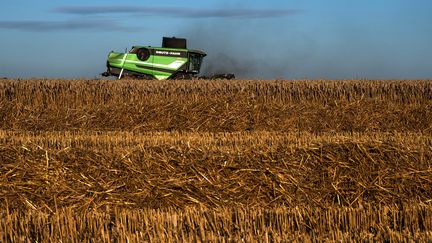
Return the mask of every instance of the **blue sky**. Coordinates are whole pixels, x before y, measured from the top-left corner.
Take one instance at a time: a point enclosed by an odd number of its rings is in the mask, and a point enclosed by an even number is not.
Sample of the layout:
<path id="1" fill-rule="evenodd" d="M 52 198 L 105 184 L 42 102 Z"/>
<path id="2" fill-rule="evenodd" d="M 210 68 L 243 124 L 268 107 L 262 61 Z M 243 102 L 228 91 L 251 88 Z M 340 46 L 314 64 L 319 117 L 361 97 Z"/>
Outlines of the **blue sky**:
<path id="1" fill-rule="evenodd" d="M 432 79 L 432 0 L 331 0 L 301 1 L 287 0 L 283 1 L 233 0 L 228 1 L 212 0 L 203 1 L 193 0 L 173 1 L 101 1 L 3 0 L 0 12 L 0 77 L 94 78 L 105 69 L 106 56 L 110 50 L 121 51 L 134 45 L 148 45 L 159 46 L 163 36 L 187 37 L 189 48 L 205 50 L 208 54 L 204 61 L 203 72 L 233 72 L 242 78 L 277 78 L 296 79 L 300 78 L 347 79 Z"/>

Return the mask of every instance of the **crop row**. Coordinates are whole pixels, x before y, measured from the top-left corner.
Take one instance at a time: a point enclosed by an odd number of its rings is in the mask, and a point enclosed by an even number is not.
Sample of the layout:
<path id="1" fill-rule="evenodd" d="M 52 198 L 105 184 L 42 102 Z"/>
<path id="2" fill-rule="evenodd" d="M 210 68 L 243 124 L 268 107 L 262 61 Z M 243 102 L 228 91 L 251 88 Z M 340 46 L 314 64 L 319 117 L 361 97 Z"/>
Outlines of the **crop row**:
<path id="1" fill-rule="evenodd" d="M 432 127 L 430 120 L 432 116 L 432 82 L 424 81 L 270 81 L 184 81 L 180 82 L 136 81 L 11 81 L 0 81 L 0 115 L 2 119 L 0 129 L 22 131 L 74 131 L 78 130 L 97 131 L 127 131 L 150 132 L 173 131 L 225 132 L 248 131 L 279 131 L 320 133 L 329 132 L 414 132 L 431 133 Z"/>
<path id="2" fill-rule="evenodd" d="M 432 236 L 432 206 L 412 205 L 408 208 L 402 208 L 394 206 L 370 206 L 358 208 L 346 207 L 320 208 L 313 207 L 289 208 L 281 207 L 268 209 L 256 208 L 221 208 L 214 210 L 202 208 L 170 209 L 145 209 L 135 210 L 116 208 L 107 208 L 103 211 L 88 211 L 78 215 L 73 209 L 63 208 L 51 214 L 44 213 L 32 210 L 13 213 L 1 212 L 0 231 L 0 241 L 5 242 L 50 242 L 54 241 L 69 242 L 212 242 L 275 242 L 298 241 L 304 242 L 321 241 L 370 241 L 411 242 L 417 241 L 428 242 Z"/>

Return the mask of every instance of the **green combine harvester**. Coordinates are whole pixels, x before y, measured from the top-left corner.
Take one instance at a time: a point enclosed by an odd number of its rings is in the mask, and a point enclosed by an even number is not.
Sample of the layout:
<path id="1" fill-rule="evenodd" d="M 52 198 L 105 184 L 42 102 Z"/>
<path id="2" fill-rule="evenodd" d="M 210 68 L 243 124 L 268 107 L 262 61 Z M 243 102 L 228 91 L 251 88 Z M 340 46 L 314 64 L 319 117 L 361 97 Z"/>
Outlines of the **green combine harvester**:
<path id="1" fill-rule="evenodd" d="M 133 46 L 131 50 L 125 53 L 113 52 L 109 52 L 107 63 L 107 71 L 101 74 L 103 76 L 114 76 L 119 78 L 126 77 L 163 80 L 170 79 L 190 79 L 194 78 L 215 79 L 230 79 L 234 78 L 234 74 L 219 74 L 208 77 L 198 77 L 203 59 L 208 54 L 199 50 L 187 49 L 186 39 L 171 37 L 173 38 L 163 37 L 162 47 L 140 46 Z"/>

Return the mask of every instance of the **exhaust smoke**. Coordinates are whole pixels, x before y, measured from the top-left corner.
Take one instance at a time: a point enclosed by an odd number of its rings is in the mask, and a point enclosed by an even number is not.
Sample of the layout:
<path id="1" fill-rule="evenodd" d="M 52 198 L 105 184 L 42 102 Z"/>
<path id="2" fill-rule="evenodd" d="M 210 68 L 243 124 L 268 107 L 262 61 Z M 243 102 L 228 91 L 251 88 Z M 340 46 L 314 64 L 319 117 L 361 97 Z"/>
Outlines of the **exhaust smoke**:
<path id="1" fill-rule="evenodd" d="M 224 29 L 216 31 L 204 31 L 200 30 L 179 34 L 181 36 L 187 36 L 190 46 L 205 51 L 207 55 L 204 60 L 201 72 L 204 75 L 209 76 L 220 73 L 234 73 L 237 78 L 258 79 L 267 79 L 288 78 L 296 74 L 292 73 L 300 67 L 308 57 L 311 48 L 305 52 L 301 52 L 306 48 L 296 49 L 296 45 L 289 46 L 289 40 L 279 39 L 278 38 L 270 40 L 261 35 L 255 36 L 237 31 Z M 274 43 L 280 43 L 280 46 Z"/>
<path id="2" fill-rule="evenodd" d="M 291 70 L 295 70 L 297 61 L 304 59 L 305 54 L 295 50 L 298 46 L 290 45 L 287 32 L 293 32 L 298 39 L 300 35 L 289 29 L 280 29 L 278 33 L 274 33 L 274 25 L 286 26 L 286 22 L 290 22 L 288 18 L 231 18 L 217 19 L 209 18 L 198 22 L 194 20 L 189 21 L 189 25 L 185 29 L 178 32 L 175 36 L 181 36 L 188 39 L 189 47 L 204 50 L 207 54 L 204 60 L 201 71 L 201 75 L 210 76 L 221 73 L 231 73 L 235 74 L 236 78 L 259 79 L 269 79 L 286 78 L 290 76 Z M 288 15 L 298 13 L 293 11 Z M 297 39 L 295 43 L 299 43 Z"/>

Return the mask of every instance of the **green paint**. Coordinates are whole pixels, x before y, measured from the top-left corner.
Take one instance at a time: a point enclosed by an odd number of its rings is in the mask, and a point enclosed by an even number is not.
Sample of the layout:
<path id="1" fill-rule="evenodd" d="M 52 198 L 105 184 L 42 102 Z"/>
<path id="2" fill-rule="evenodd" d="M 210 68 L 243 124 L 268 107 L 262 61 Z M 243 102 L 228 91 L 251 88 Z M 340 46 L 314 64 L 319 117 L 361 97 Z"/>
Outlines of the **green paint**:
<path id="1" fill-rule="evenodd" d="M 203 57 L 207 54 L 198 50 L 166 48 L 143 46 L 135 46 L 127 53 L 109 52 L 107 64 L 110 75 L 118 76 L 118 70 L 123 69 L 130 74 L 139 75 L 141 74 L 148 75 L 156 79 L 161 80 L 167 79 L 178 73 L 182 73 L 195 75 L 199 73 Z M 139 51 L 141 51 L 149 55 L 143 55 L 140 57 L 146 57 L 139 59 Z"/>

